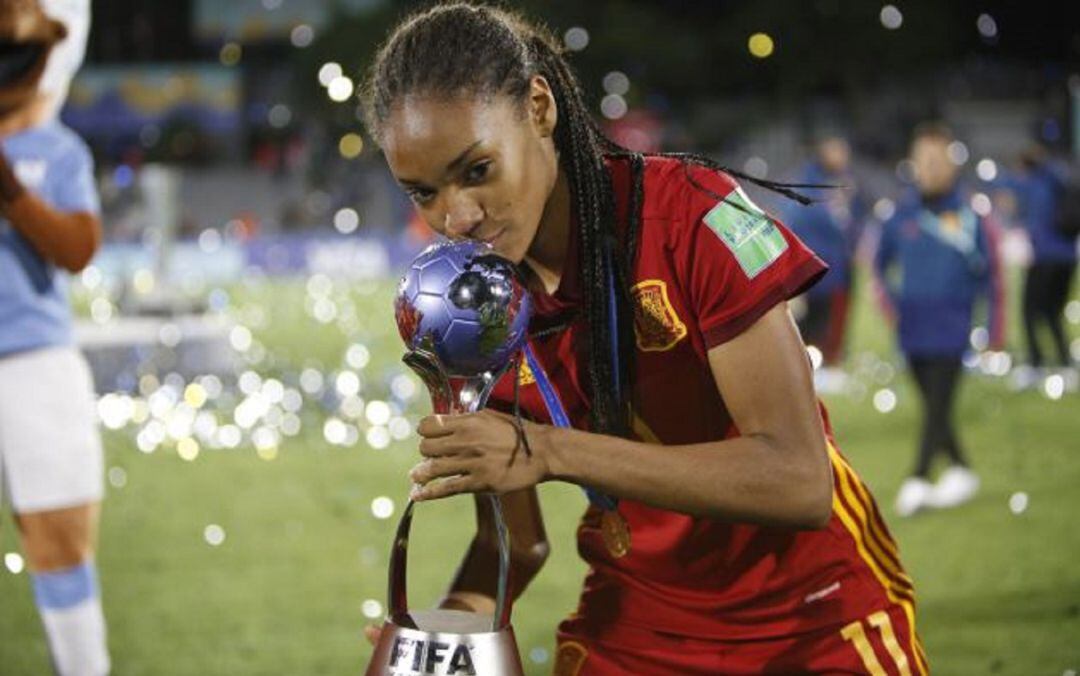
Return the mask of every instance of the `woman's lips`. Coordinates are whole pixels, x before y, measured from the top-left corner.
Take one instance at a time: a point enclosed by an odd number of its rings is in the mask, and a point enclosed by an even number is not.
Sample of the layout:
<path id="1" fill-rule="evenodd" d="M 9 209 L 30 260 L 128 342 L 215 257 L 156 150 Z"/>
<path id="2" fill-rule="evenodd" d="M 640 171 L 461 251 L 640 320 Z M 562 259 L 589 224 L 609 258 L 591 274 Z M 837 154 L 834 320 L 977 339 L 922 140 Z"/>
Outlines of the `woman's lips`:
<path id="1" fill-rule="evenodd" d="M 490 245 L 505 232 L 505 227 L 497 231 L 489 237 L 478 238 L 480 241 Z"/>

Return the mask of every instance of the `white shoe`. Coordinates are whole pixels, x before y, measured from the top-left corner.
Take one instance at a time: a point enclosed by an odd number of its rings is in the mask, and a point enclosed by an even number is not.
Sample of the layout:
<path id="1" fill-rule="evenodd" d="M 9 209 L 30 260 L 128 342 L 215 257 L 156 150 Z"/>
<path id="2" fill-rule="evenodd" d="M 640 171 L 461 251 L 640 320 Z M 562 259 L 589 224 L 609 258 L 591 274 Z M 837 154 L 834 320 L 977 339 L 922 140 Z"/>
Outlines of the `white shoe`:
<path id="1" fill-rule="evenodd" d="M 934 485 L 929 504 L 934 507 L 941 508 L 955 507 L 972 499 L 978 491 L 980 483 L 978 476 L 970 469 L 958 465 L 954 465 L 945 470 Z"/>
<path id="2" fill-rule="evenodd" d="M 896 498 L 895 509 L 898 515 L 902 517 L 911 516 L 922 509 L 930 505 L 935 486 L 927 480 L 920 477 L 909 477 L 902 484 Z"/>

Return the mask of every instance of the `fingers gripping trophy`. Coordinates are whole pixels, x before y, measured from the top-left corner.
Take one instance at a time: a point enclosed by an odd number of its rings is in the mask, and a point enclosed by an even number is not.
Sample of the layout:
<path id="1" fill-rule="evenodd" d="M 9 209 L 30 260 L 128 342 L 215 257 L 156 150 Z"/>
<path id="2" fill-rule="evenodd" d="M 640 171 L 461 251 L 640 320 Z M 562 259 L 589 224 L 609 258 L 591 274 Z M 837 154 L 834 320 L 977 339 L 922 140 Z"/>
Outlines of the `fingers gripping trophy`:
<path id="1" fill-rule="evenodd" d="M 492 389 L 504 373 L 518 362 L 526 337 L 531 307 L 529 296 L 519 279 L 512 263 L 494 253 L 490 246 L 476 242 L 434 244 L 416 258 L 401 281 L 395 304 L 396 321 L 407 349 L 404 362 L 417 373 L 429 389 L 435 414 L 472 413 L 483 408 Z M 499 554 L 496 608 L 493 616 L 456 610 L 409 610 L 405 585 L 408 539 L 415 502 L 409 501 L 400 521 L 390 557 L 388 616 L 366 672 L 367 676 L 391 676 L 421 674 L 473 676 L 511 676 L 524 673 L 510 621 L 511 601 L 509 590 L 509 537 L 497 495 L 483 495 L 492 514 Z"/>

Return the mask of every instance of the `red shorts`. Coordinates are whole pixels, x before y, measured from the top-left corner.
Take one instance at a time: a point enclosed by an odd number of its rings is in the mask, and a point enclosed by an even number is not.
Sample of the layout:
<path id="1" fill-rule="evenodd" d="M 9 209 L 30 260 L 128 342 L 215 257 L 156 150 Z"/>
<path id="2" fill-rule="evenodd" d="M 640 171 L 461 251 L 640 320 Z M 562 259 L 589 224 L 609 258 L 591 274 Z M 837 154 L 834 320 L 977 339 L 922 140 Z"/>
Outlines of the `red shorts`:
<path id="1" fill-rule="evenodd" d="M 928 672 L 925 656 L 917 639 L 911 635 L 908 620 L 901 606 L 893 606 L 839 628 L 764 640 L 718 641 L 685 638 L 624 625 L 604 628 L 603 637 L 597 637 L 583 620 L 574 617 L 561 625 L 553 674 L 557 676 L 616 676 L 635 675 L 662 676 L 768 674 L 869 674 L 873 676 L 922 676 Z"/>

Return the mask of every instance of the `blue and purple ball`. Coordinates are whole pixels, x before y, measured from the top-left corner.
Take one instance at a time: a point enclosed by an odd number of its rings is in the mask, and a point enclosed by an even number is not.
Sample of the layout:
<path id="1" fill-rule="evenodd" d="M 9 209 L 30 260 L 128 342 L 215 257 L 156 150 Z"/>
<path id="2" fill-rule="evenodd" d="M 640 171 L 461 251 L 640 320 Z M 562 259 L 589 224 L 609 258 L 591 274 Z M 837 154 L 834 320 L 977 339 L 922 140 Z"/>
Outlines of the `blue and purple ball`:
<path id="1" fill-rule="evenodd" d="M 530 296 L 520 281 L 513 263 L 495 253 L 488 244 L 470 241 L 451 243 L 440 243 L 429 247 L 416 257 L 401 280 L 395 302 L 395 313 L 399 331 L 408 348 L 425 350 L 435 355 L 448 375 L 463 377 L 496 371 L 506 364 L 524 344 L 531 311 Z"/>

